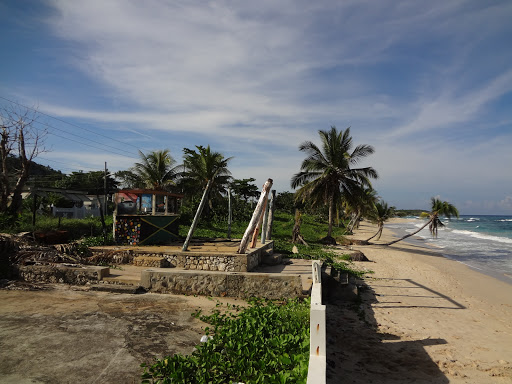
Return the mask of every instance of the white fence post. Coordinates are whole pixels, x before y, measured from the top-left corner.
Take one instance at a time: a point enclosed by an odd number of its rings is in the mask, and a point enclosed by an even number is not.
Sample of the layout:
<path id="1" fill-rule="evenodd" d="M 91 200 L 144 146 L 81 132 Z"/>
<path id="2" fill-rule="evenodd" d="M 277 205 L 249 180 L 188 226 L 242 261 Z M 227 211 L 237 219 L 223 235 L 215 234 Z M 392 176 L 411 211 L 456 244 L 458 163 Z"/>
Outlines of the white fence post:
<path id="1" fill-rule="evenodd" d="M 326 306 L 322 304 L 321 261 L 313 261 L 312 266 L 313 284 L 311 294 L 310 325 L 310 355 L 307 382 L 309 384 L 325 384 L 326 380 Z"/>

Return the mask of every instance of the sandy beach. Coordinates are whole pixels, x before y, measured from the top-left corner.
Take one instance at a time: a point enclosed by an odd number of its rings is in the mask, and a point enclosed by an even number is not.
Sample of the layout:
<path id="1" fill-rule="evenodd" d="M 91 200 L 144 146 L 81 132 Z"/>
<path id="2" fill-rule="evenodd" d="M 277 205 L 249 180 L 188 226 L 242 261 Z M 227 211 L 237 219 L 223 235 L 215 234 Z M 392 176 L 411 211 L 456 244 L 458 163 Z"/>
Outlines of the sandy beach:
<path id="1" fill-rule="evenodd" d="M 362 251 L 371 261 L 355 263 L 359 268 L 374 271 L 361 282 L 361 302 L 352 305 L 339 302 L 328 307 L 328 325 L 333 331 L 328 333 L 328 382 L 359 383 L 512 383 L 512 285 L 474 271 L 462 264 L 445 258 L 434 249 L 400 242 L 391 246 L 373 245 L 352 247 Z M 352 238 L 367 239 L 377 231 L 374 225 L 363 222 Z M 379 243 L 383 243 L 395 237 L 386 227 Z M 393 224 L 400 223 L 402 219 L 393 219 Z"/>

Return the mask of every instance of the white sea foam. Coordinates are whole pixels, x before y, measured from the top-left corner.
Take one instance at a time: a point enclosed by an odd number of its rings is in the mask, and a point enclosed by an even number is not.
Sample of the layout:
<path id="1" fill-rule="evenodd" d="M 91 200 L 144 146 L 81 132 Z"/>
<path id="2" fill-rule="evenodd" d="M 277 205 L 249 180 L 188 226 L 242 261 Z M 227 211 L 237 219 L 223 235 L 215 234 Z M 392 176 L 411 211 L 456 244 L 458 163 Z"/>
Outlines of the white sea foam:
<path id="1" fill-rule="evenodd" d="M 454 233 L 471 236 L 471 237 L 485 240 L 489 240 L 498 242 L 503 243 L 512 244 L 512 239 L 496 236 L 483 234 L 471 231 L 463 230 L 453 230 L 453 234 Z"/>
<path id="2" fill-rule="evenodd" d="M 512 219 L 501 219 L 499 220 L 495 220 L 498 222 L 512 222 Z"/>

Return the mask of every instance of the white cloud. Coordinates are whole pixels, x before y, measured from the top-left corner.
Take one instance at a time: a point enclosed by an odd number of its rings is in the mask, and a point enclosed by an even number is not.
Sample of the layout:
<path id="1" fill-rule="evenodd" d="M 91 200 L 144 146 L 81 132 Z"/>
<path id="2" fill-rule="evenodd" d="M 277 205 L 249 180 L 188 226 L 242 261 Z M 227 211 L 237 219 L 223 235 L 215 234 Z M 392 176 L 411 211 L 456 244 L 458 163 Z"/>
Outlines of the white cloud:
<path id="1" fill-rule="evenodd" d="M 433 1 L 421 3 L 406 1 L 344 1 L 310 2 L 306 1 L 216 2 L 189 1 L 177 2 L 124 0 L 73 2 L 65 0 L 50 0 L 55 13 L 47 24 L 66 43 L 64 59 L 69 67 L 87 75 L 103 104 L 78 104 L 74 99 L 39 102 L 40 110 L 67 119 L 78 119 L 99 127 L 108 126 L 111 132 L 122 131 L 124 141 L 148 147 L 171 146 L 175 149 L 196 144 L 208 144 L 230 157 L 234 152 L 233 171 L 239 178 L 256 177 L 261 184 L 272 173 L 280 189 L 287 190 L 290 177 L 298 170 L 302 156 L 296 148 L 304 140 L 317 140 L 317 130 L 334 125 L 343 129 L 351 125 L 355 142 L 373 144 L 378 152 L 367 161 L 382 174 L 375 186 L 414 203 L 424 202 L 434 194 L 482 203 L 487 185 L 494 189 L 512 189 L 512 177 L 503 177 L 502 164 L 512 164 L 509 150 L 512 140 L 502 122 L 510 122 L 510 114 L 498 105 L 512 89 L 511 54 L 506 41 L 511 32 L 512 3 L 506 1 L 489 4 L 467 1 Z M 105 160 L 75 153 L 75 159 L 97 166 Z M 108 163 L 123 168 L 126 160 L 113 156 Z M 56 160 L 70 154 L 57 148 Z M 501 110 L 500 116 L 492 117 L 493 108 Z M 489 132 L 488 138 L 481 133 L 482 126 Z M 410 196 L 404 196 L 400 190 L 408 190 Z"/>

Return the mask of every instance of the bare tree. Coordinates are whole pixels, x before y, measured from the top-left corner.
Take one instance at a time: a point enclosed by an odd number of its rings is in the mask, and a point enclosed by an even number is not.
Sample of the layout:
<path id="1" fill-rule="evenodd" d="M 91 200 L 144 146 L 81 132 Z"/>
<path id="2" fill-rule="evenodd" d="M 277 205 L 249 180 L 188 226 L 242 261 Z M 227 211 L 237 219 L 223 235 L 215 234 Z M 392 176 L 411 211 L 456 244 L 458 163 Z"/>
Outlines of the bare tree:
<path id="1" fill-rule="evenodd" d="M 29 176 L 30 168 L 32 161 L 39 154 L 46 151 L 44 145 L 44 141 L 48 132 L 46 128 L 40 128 L 36 126 L 37 121 L 39 114 L 37 110 L 32 108 L 24 107 L 16 103 L 11 103 L 6 106 L 0 106 L 0 125 L 1 129 L 0 152 L 1 169 L 0 182 L 1 189 L 0 202 L 0 212 L 15 216 L 20 210 L 22 203 L 22 190 Z M 9 205 L 9 196 L 11 201 Z"/>

